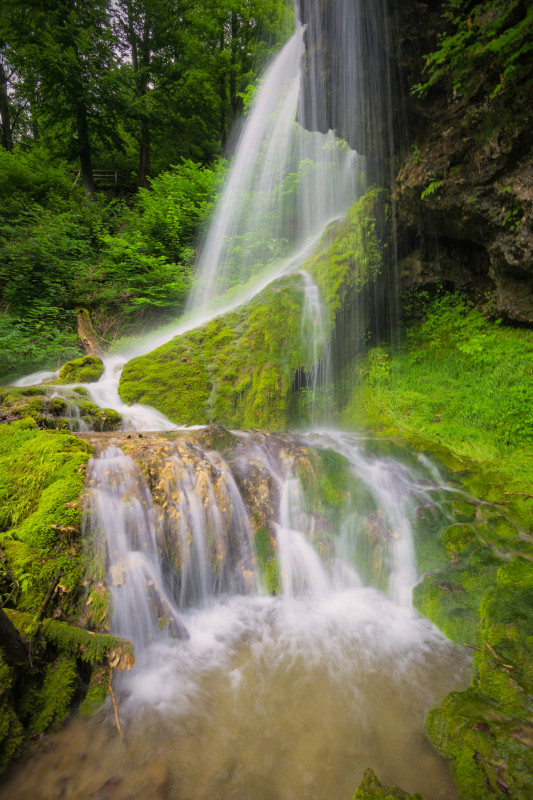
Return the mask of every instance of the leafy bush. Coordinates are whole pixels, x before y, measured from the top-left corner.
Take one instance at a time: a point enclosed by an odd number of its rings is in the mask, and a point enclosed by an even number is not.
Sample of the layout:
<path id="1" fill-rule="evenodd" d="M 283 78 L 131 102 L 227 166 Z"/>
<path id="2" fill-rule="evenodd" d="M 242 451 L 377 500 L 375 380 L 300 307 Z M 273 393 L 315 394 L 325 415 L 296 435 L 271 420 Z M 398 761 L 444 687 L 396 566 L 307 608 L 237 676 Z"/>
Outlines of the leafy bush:
<path id="1" fill-rule="evenodd" d="M 59 162 L 50 163 L 49 155 L 44 154 L 37 146 L 27 152 L 17 148 L 11 153 L 0 147 L 0 218 L 11 219 L 22 214 L 35 204 L 62 209 L 72 195 L 73 181 L 66 164 Z"/>
<path id="2" fill-rule="evenodd" d="M 78 337 L 75 331 L 75 314 L 55 307 L 47 307 L 35 305 L 26 317 L 20 318 L 10 314 L 0 314 L 0 378 L 4 383 L 21 375 L 41 369 L 55 370 L 63 363 L 79 355 Z"/>
<path id="3" fill-rule="evenodd" d="M 78 193 L 71 194 L 72 185 L 66 169 L 47 167 L 45 158 L 40 163 L 37 149 L 34 154 L 0 152 L 0 309 L 1 375 L 32 371 L 41 368 L 56 368 L 63 362 L 79 355 L 74 310 L 79 304 L 96 313 L 96 330 L 108 339 L 145 318 L 155 322 L 178 311 L 191 284 L 192 244 L 195 231 L 210 212 L 212 191 L 225 167 L 209 168 L 187 161 L 152 180 L 152 191 L 141 190 L 130 208 L 121 200 L 108 201 L 103 196 L 88 204 Z"/>
<path id="4" fill-rule="evenodd" d="M 480 3 L 469 0 L 448 0 L 444 17 L 448 23 L 448 30 L 439 36 L 439 48 L 425 57 L 427 80 L 414 86 L 411 93 L 422 96 L 441 79 L 447 79 L 455 93 L 468 99 L 473 96 L 481 89 L 492 98 L 518 80 L 530 69 L 533 46 L 532 30 L 533 26 L 533 6 L 523 0 L 486 0 Z"/>

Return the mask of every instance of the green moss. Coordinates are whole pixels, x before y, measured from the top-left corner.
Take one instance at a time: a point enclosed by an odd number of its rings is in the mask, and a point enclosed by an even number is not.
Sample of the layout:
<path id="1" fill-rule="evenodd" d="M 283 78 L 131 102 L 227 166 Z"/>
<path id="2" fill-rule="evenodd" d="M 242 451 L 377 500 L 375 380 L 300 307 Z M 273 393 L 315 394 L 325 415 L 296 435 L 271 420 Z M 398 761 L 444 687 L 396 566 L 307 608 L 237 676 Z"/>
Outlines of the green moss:
<path id="1" fill-rule="evenodd" d="M 256 557 L 265 587 L 269 594 L 281 594 L 281 580 L 275 542 L 265 527 L 259 527 L 254 535 L 254 545 Z"/>
<path id="2" fill-rule="evenodd" d="M 79 680 L 75 659 L 60 656 L 54 663 L 49 665 L 46 670 L 42 687 L 36 695 L 32 718 L 28 729 L 33 733 L 42 732 L 52 725 L 57 726 L 67 719 L 70 713 L 73 699 L 78 687 Z"/>
<path id="3" fill-rule="evenodd" d="M 57 384 L 80 383 L 87 383 L 98 382 L 104 371 L 104 366 L 102 360 L 96 356 L 86 356 L 69 362 L 62 367 L 56 380 Z"/>
<path id="4" fill-rule="evenodd" d="M 14 757 L 18 754 L 24 738 L 24 730 L 15 710 L 12 690 L 14 681 L 14 670 L 5 663 L 0 652 L 0 774 Z"/>
<path id="5" fill-rule="evenodd" d="M 82 628 L 52 619 L 43 619 L 37 626 L 39 633 L 47 643 L 53 644 L 63 655 L 74 656 L 92 665 L 98 665 L 104 662 L 116 666 L 120 669 L 129 668 L 133 663 L 133 645 L 129 640 L 116 636 L 100 633 L 95 633 Z M 31 614 L 7 609 L 6 613 L 17 629 L 26 631 L 35 627 L 34 619 Z"/>
<path id="6" fill-rule="evenodd" d="M 89 716 L 95 713 L 101 706 L 107 697 L 110 674 L 110 668 L 107 666 L 101 666 L 93 670 L 89 687 L 79 709 L 79 713 L 83 716 Z"/>
<path id="7" fill-rule="evenodd" d="M 74 387 L 72 391 L 77 395 L 83 398 L 88 400 L 90 398 L 90 394 L 86 388 L 81 386 L 76 386 L 78 387 Z"/>
<path id="8" fill-rule="evenodd" d="M 344 220 L 333 223 L 327 229 L 317 250 L 303 266 L 303 269 L 311 274 L 318 286 L 325 304 L 329 330 L 333 329 L 337 313 L 342 309 L 350 295 L 358 292 L 369 283 L 375 280 L 382 270 L 384 244 L 382 240 L 381 221 L 385 214 L 386 190 L 374 187 L 368 190 L 348 211 Z"/>
<path id="9" fill-rule="evenodd" d="M 533 751 L 530 745 L 533 729 L 530 723 L 522 724 L 502 713 L 498 706 L 485 698 L 475 687 L 464 691 L 450 694 L 439 708 L 431 711 L 427 720 L 427 730 L 430 739 L 441 753 L 451 759 L 455 779 L 462 797 L 472 800 L 486 800 L 490 797 L 526 800 L 533 795 Z"/>
<path id="10" fill-rule="evenodd" d="M 84 570 L 84 559 L 79 532 L 80 514 L 77 500 L 83 489 L 85 466 L 90 454 L 86 443 L 64 433 L 37 431 L 24 420 L 0 427 L 0 524 L 7 533 L 4 545 L 7 567 L 19 586 L 18 604 L 22 610 L 37 612 L 52 581 L 61 572 L 53 605 L 68 615 L 76 613 L 79 607 L 79 589 Z"/>
<path id="11" fill-rule="evenodd" d="M 0 391 L 0 422 L 8 423 L 21 419 L 31 417 L 36 427 L 47 430 L 63 430 L 68 431 L 70 426 L 76 431 L 78 414 L 90 430 L 104 431 L 117 429 L 122 422 L 121 416 L 114 409 L 103 409 L 86 400 L 89 396 L 87 390 L 78 387 L 73 390 L 63 390 L 64 397 L 50 396 L 55 390 L 54 385 L 45 387 L 6 387 Z M 28 389 L 38 389 L 38 392 L 29 392 Z"/>
<path id="12" fill-rule="evenodd" d="M 377 778 L 372 769 L 366 769 L 361 783 L 356 792 L 353 800 L 425 800 L 419 793 L 410 794 L 397 787 L 389 787 L 383 786 Z"/>
<path id="13" fill-rule="evenodd" d="M 303 294 L 300 276 L 291 276 L 279 280 L 267 287 L 263 293 L 238 310 L 212 320 L 203 327 L 176 338 L 149 354 L 130 361 L 123 370 L 119 387 L 121 398 L 128 403 L 140 402 L 152 405 L 178 424 L 222 423 L 230 427 L 260 427 L 276 429 L 287 427 L 294 373 L 307 365 L 302 354 L 301 325 Z"/>

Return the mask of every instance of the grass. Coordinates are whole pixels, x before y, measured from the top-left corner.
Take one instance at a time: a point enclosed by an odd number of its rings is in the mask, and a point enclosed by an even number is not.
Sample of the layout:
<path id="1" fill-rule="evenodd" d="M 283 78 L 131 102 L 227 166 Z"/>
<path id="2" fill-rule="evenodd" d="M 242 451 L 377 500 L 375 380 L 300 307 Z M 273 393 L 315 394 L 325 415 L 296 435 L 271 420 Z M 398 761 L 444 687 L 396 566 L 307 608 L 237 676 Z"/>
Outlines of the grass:
<path id="1" fill-rule="evenodd" d="M 424 320 L 407 331 L 403 347 L 396 352 L 384 347 L 374 348 L 358 366 L 358 382 L 344 415 L 345 423 L 365 423 L 403 435 L 416 435 L 444 446 L 461 459 L 496 469 L 512 480 L 527 481 L 533 477 L 533 335 L 530 331 L 511 328 L 487 320 L 460 295 L 447 295 L 429 304 Z"/>

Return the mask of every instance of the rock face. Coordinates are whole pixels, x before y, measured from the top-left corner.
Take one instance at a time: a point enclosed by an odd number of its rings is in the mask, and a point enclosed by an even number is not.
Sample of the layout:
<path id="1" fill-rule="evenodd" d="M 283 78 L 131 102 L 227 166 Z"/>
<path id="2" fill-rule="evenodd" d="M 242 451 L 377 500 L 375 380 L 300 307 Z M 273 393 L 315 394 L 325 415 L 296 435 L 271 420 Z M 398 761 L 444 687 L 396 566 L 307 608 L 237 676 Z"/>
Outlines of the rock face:
<path id="1" fill-rule="evenodd" d="M 414 235 L 414 247 L 400 263 L 406 289 L 440 282 L 485 294 L 494 314 L 510 321 L 533 324 L 533 159 L 530 141 L 533 118 L 531 107 L 524 107 L 524 99 L 518 88 L 506 109 L 500 106 L 486 112 L 482 105 L 472 107 L 460 102 L 448 105 L 442 100 L 432 105 L 433 124 L 403 163 L 397 176 L 394 195 L 408 234 Z"/>
<path id="2" fill-rule="evenodd" d="M 301 0 L 301 17 L 307 24 L 307 50 L 303 92 L 309 92 L 315 84 L 328 86 L 324 100 L 314 117 L 300 120 L 311 129 L 335 129 L 348 140 L 351 146 L 369 157 L 370 179 L 390 182 L 398 217 L 396 236 L 402 292 L 436 287 L 465 290 L 491 313 L 511 323 L 533 324 L 533 184 L 531 70 L 524 70 L 520 79 L 492 99 L 484 88 L 481 74 L 478 89 L 466 102 L 442 81 L 422 100 L 409 96 L 410 87 L 427 79 L 424 54 L 434 51 L 446 24 L 442 16 L 446 6 L 443 1 L 392 0 L 376 14 L 375 4 L 360 0 L 338 17 L 343 3 L 322 2 L 319 14 L 308 0 Z M 360 66 L 360 79 L 348 93 L 349 41 L 343 29 L 349 23 L 358 25 L 370 54 Z M 353 101 L 356 95 L 365 111 L 363 123 Z"/>

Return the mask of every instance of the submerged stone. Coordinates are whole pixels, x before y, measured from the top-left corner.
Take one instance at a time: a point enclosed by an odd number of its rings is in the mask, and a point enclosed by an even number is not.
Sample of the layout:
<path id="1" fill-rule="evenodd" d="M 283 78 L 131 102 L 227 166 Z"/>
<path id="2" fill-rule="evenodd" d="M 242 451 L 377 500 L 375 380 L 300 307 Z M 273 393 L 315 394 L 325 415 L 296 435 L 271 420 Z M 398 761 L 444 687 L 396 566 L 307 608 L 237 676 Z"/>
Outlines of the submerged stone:
<path id="1" fill-rule="evenodd" d="M 383 786 L 371 768 L 365 770 L 363 779 L 355 795 L 353 800 L 424 800 L 423 796 L 418 793 L 410 794 L 397 787 L 389 787 Z"/>

